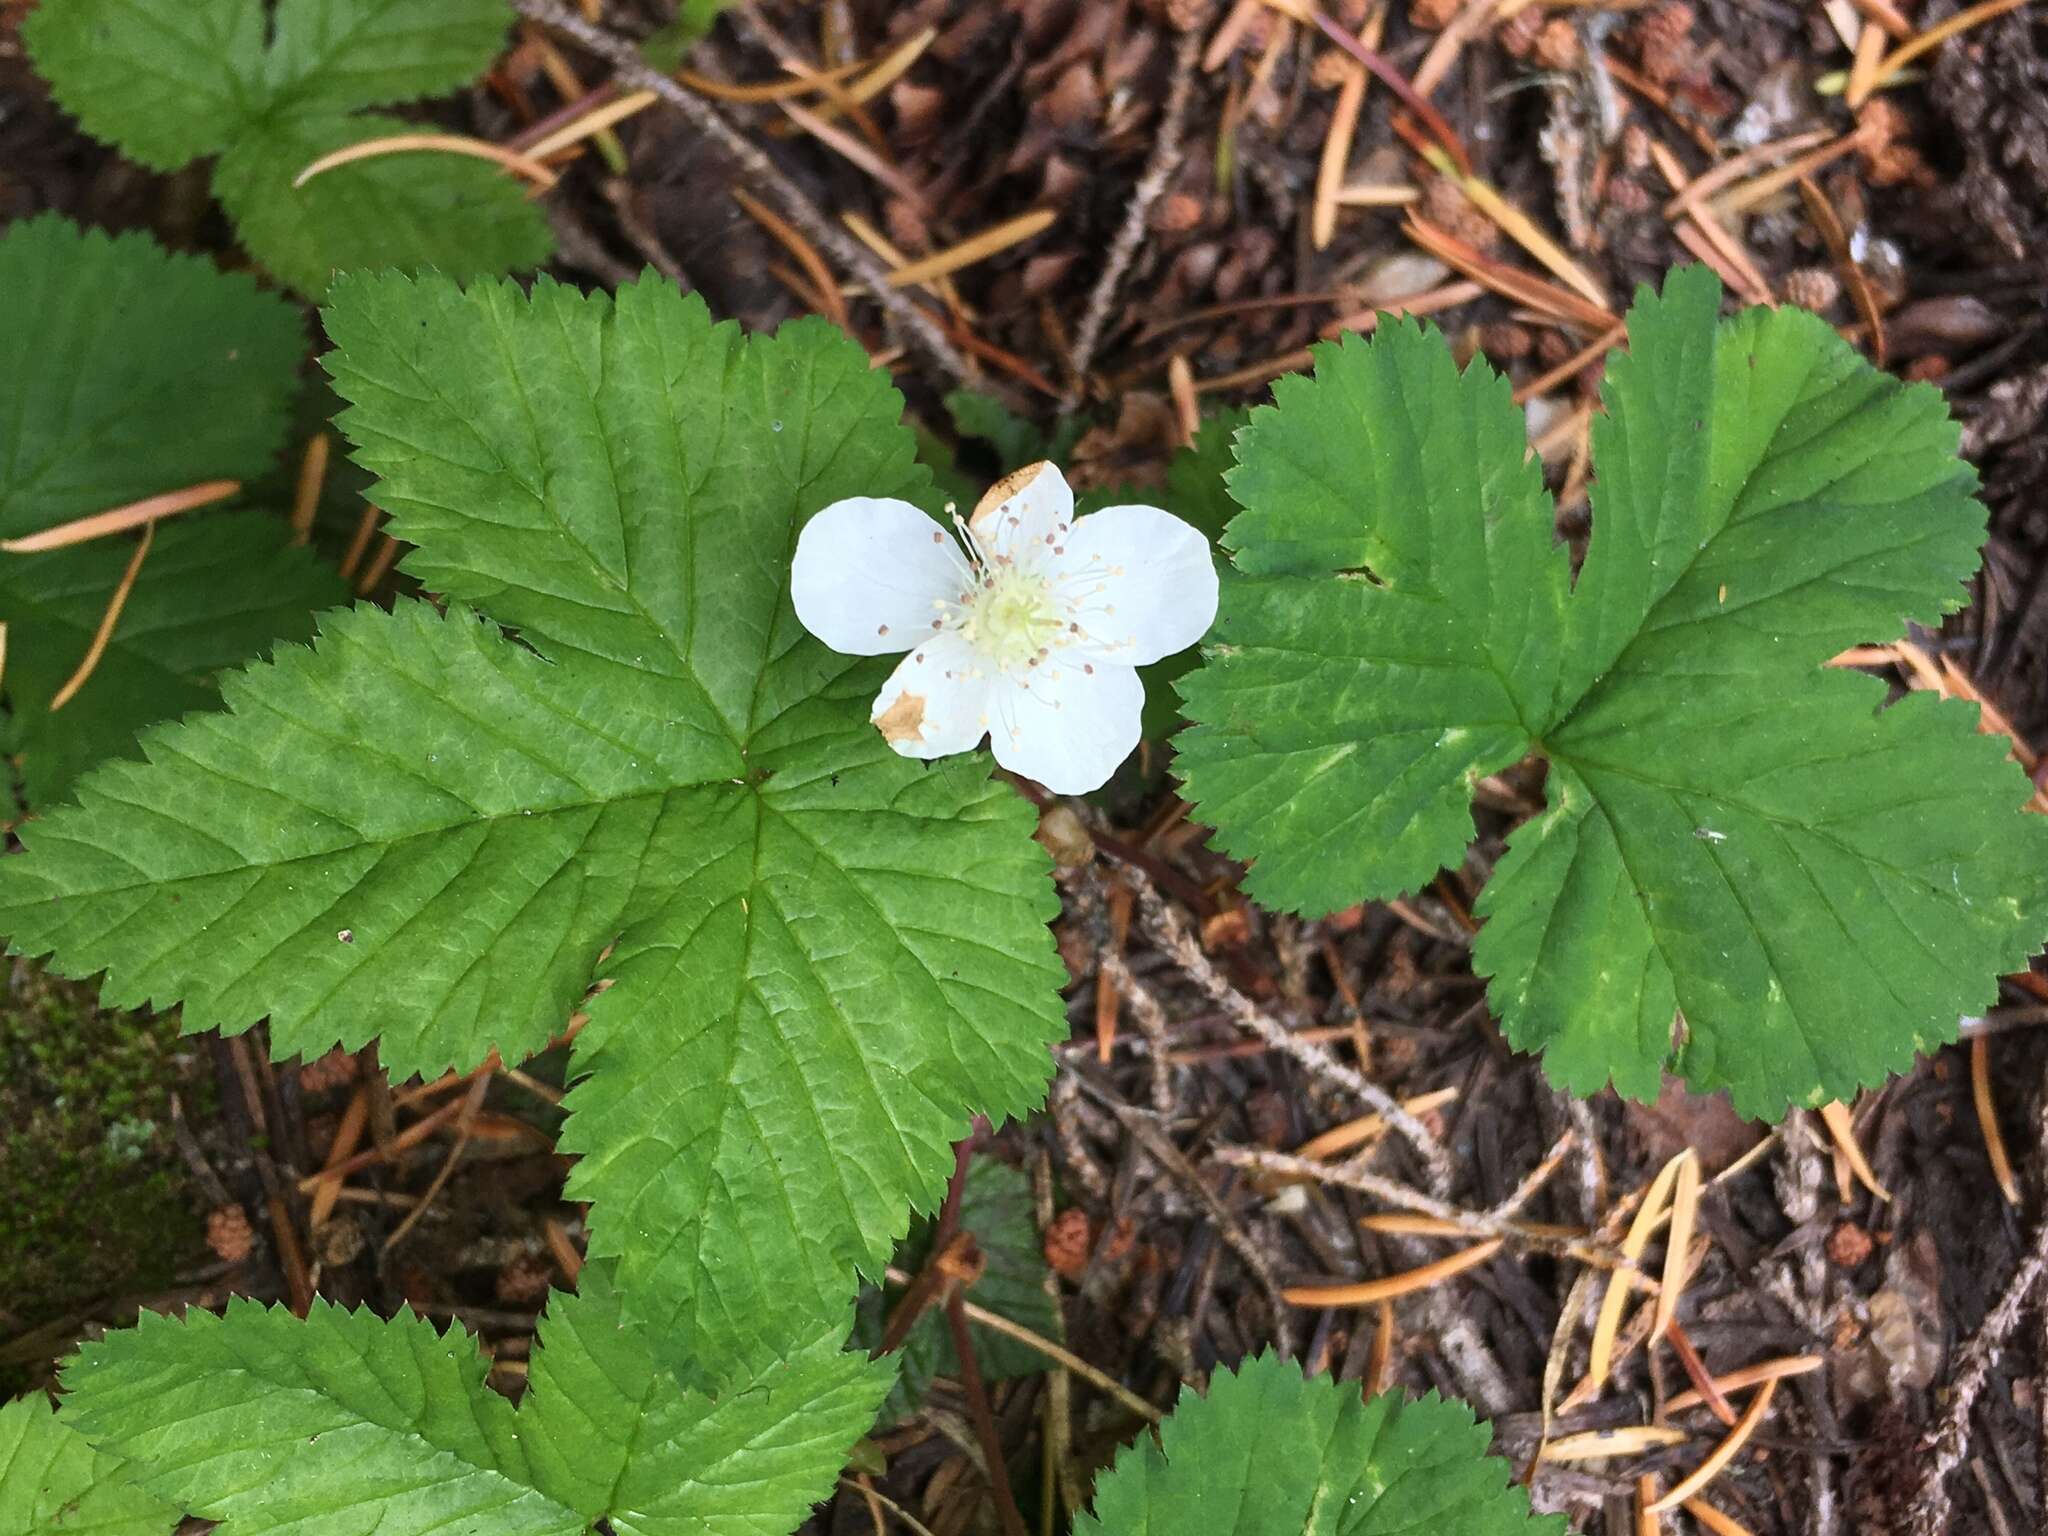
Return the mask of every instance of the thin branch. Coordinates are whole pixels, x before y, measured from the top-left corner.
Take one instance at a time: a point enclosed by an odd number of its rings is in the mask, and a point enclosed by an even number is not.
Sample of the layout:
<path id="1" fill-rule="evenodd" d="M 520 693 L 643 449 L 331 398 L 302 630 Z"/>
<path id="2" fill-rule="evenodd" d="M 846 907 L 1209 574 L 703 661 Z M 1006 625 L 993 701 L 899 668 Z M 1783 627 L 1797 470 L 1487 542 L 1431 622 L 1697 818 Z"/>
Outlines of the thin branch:
<path id="1" fill-rule="evenodd" d="M 1183 36 L 1175 55 L 1169 93 L 1153 149 L 1092 291 L 1069 356 L 1069 392 L 1061 405 L 1071 410 L 1085 382 L 1118 288 L 1143 238 L 1151 209 L 1181 162 L 1183 125 L 1199 48 L 1199 34 L 1191 30 Z"/>
<path id="2" fill-rule="evenodd" d="M 562 0 L 513 0 L 518 12 L 571 38 L 612 66 L 617 80 L 634 88 L 653 91 L 735 160 L 749 185 L 769 194 L 795 226 L 869 289 L 873 298 L 940 374 L 955 384 L 970 383 L 977 372 L 926 311 L 888 284 L 888 271 L 837 222 L 827 217 L 794 182 L 711 103 L 648 65 L 629 41 L 591 22 Z"/>

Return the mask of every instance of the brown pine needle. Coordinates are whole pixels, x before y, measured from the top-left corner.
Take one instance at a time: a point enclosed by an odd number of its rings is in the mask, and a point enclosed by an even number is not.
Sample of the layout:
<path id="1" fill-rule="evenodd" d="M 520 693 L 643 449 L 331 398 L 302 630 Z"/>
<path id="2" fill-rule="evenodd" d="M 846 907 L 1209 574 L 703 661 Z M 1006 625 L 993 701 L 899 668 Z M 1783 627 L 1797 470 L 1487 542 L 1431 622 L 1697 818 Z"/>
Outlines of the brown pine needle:
<path id="1" fill-rule="evenodd" d="M 1481 284 L 1467 281 L 1445 284 L 1421 294 L 1340 315 L 1319 328 L 1319 336 L 1332 341 L 1348 331 L 1368 336 L 1374 331 L 1382 314 L 1422 317 L 1470 303 L 1482 297 L 1486 290 Z M 1435 937 L 1434 929 L 1424 928 Z"/>
<path id="2" fill-rule="evenodd" d="M 1754 1536 L 1748 1528 L 1703 1499 L 1696 1496 L 1684 1500 L 1681 1507 L 1689 1514 L 1712 1536 Z"/>
<path id="3" fill-rule="evenodd" d="M 1774 1379 L 1762 1384 L 1737 1423 L 1695 1470 L 1650 1504 L 1652 1513 L 1660 1513 L 1680 1505 L 1698 1493 L 1719 1475 L 1739 1452 L 1767 1412 L 1777 1385 Z"/>
<path id="4" fill-rule="evenodd" d="M 1951 16 L 1887 55 L 1877 67 L 1871 90 L 1886 84 L 1911 62 L 1963 32 L 2026 4 L 2028 0 L 1985 0 L 1985 2 Z M 1844 98 L 1851 109 L 1861 106 L 1869 93 L 1862 97 L 1851 94 Z"/>
<path id="5" fill-rule="evenodd" d="M 155 522 L 143 524 L 142 535 L 106 608 L 85 655 L 73 673 L 51 698 L 48 708 L 53 713 L 61 709 L 76 695 L 98 666 L 115 629 L 153 540 Z"/>
<path id="6" fill-rule="evenodd" d="M 1680 216 L 1687 222 L 1676 231 L 1680 239 L 1709 265 L 1714 267 L 1725 283 L 1749 304 L 1775 304 L 1767 280 L 1733 233 L 1711 211 L 1695 202 L 1687 206 Z M 1683 166 L 1669 148 L 1652 137 L 1649 147 L 1652 158 L 1669 186 L 1683 197 L 1692 187 Z M 1697 239 L 1687 238 L 1687 227 L 1696 232 Z"/>
<path id="7" fill-rule="evenodd" d="M 1640 1455 L 1648 1451 L 1682 1444 L 1691 1437 L 1686 1431 L 1671 1426 L 1639 1425 L 1586 1431 L 1566 1435 L 1548 1443 L 1539 1451 L 1538 1460 L 1545 1462 L 1567 1462 Z"/>
<path id="8" fill-rule="evenodd" d="M 1653 1336 L 1664 1334 L 1671 1324 L 1684 1286 L 1683 1272 L 1696 1218 L 1700 1193 L 1700 1164 L 1696 1152 L 1689 1148 L 1680 1154 L 1671 1202 L 1671 1213 L 1666 1240 L 1667 1245 L 1653 1325 Z"/>
<path id="9" fill-rule="evenodd" d="M 1861 102 L 1867 99 L 1875 85 L 1885 52 L 1886 35 L 1882 27 L 1875 22 L 1865 21 L 1854 48 L 1846 89 L 1846 99 Z"/>
<path id="10" fill-rule="evenodd" d="M 1577 294 L 1489 258 L 1475 248 L 1411 211 L 1404 230 L 1417 245 L 1458 271 L 1507 298 L 1589 334 L 1603 334 L 1619 322 L 1619 317 Z"/>
<path id="11" fill-rule="evenodd" d="M 751 83 L 736 83 L 721 81 L 686 70 L 677 71 L 674 78 L 692 90 L 715 99 L 739 103 L 767 103 L 792 99 L 816 92 L 849 77 L 865 67 L 862 61 L 853 61 L 785 80 Z"/>
<path id="12" fill-rule="evenodd" d="M 1341 207 L 1407 207 L 1421 200 L 1420 188 L 1405 183 L 1353 183 L 1341 187 L 1334 193 L 1334 202 Z"/>
<path id="13" fill-rule="evenodd" d="M 653 105 L 658 99 L 652 91 L 640 91 L 624 95 L 602 104 L 556 129 L 531 145 L 525 152 L 535 161 L 543 161 L 589 138 L 608 131 Z"/>
<path id="14" fill-rule="evenodd" d="M 1725 216 L 1742 213 L 1772 199 L 1796 182 L 1857 149 L 1863 142 L 1861 131 L 1854 131 L 1834 140 L 1750 181 L 1735 187 L 1711 199 L 1714 209 Z"/>
<path id="15" fill-rule="evenodd" d="M 1663 212 L 1667 220 L 1674 220 L 1741 179 L 1752 171 L 1788 156 L 1795 155 L 1827 142 L 1833 137 L 1827 129 L 1816 129 L 1755 146 L 1723 161 L 1697 177 L 1682 181 L 1681 190 L 1664 204 Z"/>
<path id="16" fill-rule="evenodd" d="M 1493 1238 L 1437 1261 L 1373 1281 L 1327 1286 L 1299 1286 L 1282 1289 L 1283 1299 L 1294 1305 L 1334 1307 L 1367 1305 L 1392 1299 L 1431 1287 L 1492 1257 L 1503 1245 L 1504 1239 Z"/>
<path id="17" fill-rule="evenodd" d="M 1378 1308 L 1378 1319 L 1369 1355 L 1364 1380 L 1365 1395 L 1369 1398 L 1384 1390 L 1393 1344 L 1393 1309 L 1391 1303 L 1382 1301 Z"/>
<path id="18" fill-rule="evenodd" d="M 338 573 L 345 582 L 352 579 L 367 550 L 381 515 L 381 509 L 373 504 L 366 504 L 350 544 L 338 569 Z"/>
<path id="19" fill-rule="evenodd" d="M 1824 1356 L 1806 1354 L 1778 1358 L 1728 1372 L 1714 1379 L 1714 1384 L 1724 1395 L 1766 1382 L 1804 1375 L 1821 1369 L 1826 1362 Z M 1705 1405 L 1704 1395 L 1696 1390 L 1688 1390 L 1672 1397 L 1666 1404 L 1666 1412 L 1678 1412 Z"/>
<path id="20" fill-rule="evenodd" d="M 358 1083 L 337 1127 L 323 1164 L 323 1170 L 334 1168 L 354 1153 L 367 1126 L 370 1092 L 368 1083 Z M 340 1177 L 322 1178 L 313 1192 L 307 1220 L 308 1230 L 316 1230 L 328 1219 L 344 1188 Z"/>
<path id="21" fill-rule="evenodd" d="M 157 520 L 218 502 L 239 493 L 241 481 L 221 479 L 202 482 L 181 490 L 162 493 L 12 540 L 0 541 L 0 552 L 15 554 L 37 553 L 111 536 Z"/>
<path id="22" fill-rule="evenodd" d="M 795 258 L 807 277 L 819 303 L 825 306 L 817 311 L 843 330 L 849 328 L 849 316 L 837 284 L 819 252 L 793 225 L 741 188 L 736 186 L 731 189 L 731 195 L 744 211 Z"/>
<path id="23" fill-rule="evenodd" d="M 1801 176 L 1797 184 L 1803 202 L 1854 302 L 1869 335 L 1872 362 L 1881 369 L 1886 365 L 1888 346 L 1882 312 L 1872 285 L 1856 258 L 1849 236 L 1829 199 L 1809 176 Z"/>
<path id="24" fill-rule="evenodd" d="M 330 456 L 331 438 L 325 431 L 314 434 L 307 444 L 298 475 L 291 521 L 293 546 L 303 546 L 309 542 Z"/>
<path id="25" fill-rule="evenodd" d="M 1731 1405 L 1706 1368 L 1684 1329 L 1675 1320 L 1665 1329 L 1664 1336 L 1694 1386 L 1694 1390 L 1709 1409 L 1724 1425 L 1733 1426 L 1737 1417 Z"/>
<path id="26" fill-rule="evenodd" d="M 1889 1203 L 1892 1197 L 1879 1181 L 1867 1160 L 1855 1135 L 1850 1110 L 1839 1101 L 1832 1101 L 1821 1106 L 1819 1112 L 1836 1144 L 1858 1181 L 1882 1202 Z"/>
<path id="27" fill-rule="evenodd" d="M 1175 412 L 1180 447 L 1191 447 L 1200 427 L 1200 413 L 1192 369 L 1184 354 L 1175 353 L 1168 360 L 1166 372 L 1169 396 Z"/>
<path id="28" fill-rule="evenodd" d="M 1889 35 L 1902 42 L 1910 40 L 1915 33 L 1911 22 L 1887 0 L 1851 0 L 1855 10 L 1878 25 Z"/>
<path id="29" fill-rule="evenodd" d="M 370 564 L 357 584 L 356 591 L 358 597 L 368 597 L 375 591 L 398 558 L 400 546 L 396 540 L 387 534 Z"/>
<path id="30" fill-rule="evenodd" d="M 1516 389 L 1513 396 L 1514 403 L 1520 405 L 1545 394 L 1578 374 L 1612 349 L 1624 344 L 1627 338 L 1626 323 L 1619 323 L 1552 369 Z"/>
<path id="31" fill-rule="evenodd" d="M 1633 1528 L 1634 1536 L 1661 1536 L 1663 1526 L 1656 1506 L 1657 1492 L 1657 1480 L 1654 1474 L 1646 1474 L 1637 1477 Z"/>
<path id="32" fill-rule="evenodd" d="M 1335 236 L 1345 174 L 1351 159 L 1356 129 L 1371 77 L 1365 69 L 1354 62 L 1347 68 L 1341 84 L 1319 160 L 1311 219 L 1311 239 L 1316 250 L 1326 249 Z M 1368 50 L 1379 48 L 1389 8 L 1383 3 L 1373 9 L 1357 37 Z"/>
<path id="33" fill-rule="evenodd" d="M 776 105 L 799 128 L 896 193 L 921 212 L 928 209 L 928 201 L 922 188 L 866 144 L 819 116 L 784 100 Z"/>
<path id="34" fill-rule="evenodd" d="M 1472 205 L 1496 223 L 1512 240 L 1577 294 L 1612 318 L 1610 302 L 1600 284 L 1571 258 L 1535 224 L 1531 218 L 1500 195 L 1490 184 L 1475 175 L 1461 174 L 1444 153 L 1430 146 L 1423 151 L 1426 159 L 1440 173 L 1451 179 Z"/>
<path id="35" fill-rule="evenodd" d="M 294 189 L 302 188 L 312 180 L 342 166 L 394 154 L 428 152 L 447 153 L 490 161 L 525 178 L 541 191 L 553 188 L 559 179 L 556 173 L 533 157 L 468 135 L 437 133 L 401 133 L 345 146 L 313 161 L 297 174 L 292 183 Z"/>
<path id="36" fill-rule="evenodd" d="M 1611 1366 L 1615 1340 L 1627 1299 L 1638 1278 L 1632 1269 L 1617 1270 L 1608 1283 L 1591 1341 L 1587 1378 L 1596 1392 L 1604 1386 Z M 1691 1155 L 1689 1149 L 1667 1162 L 1651 1180 L 1622 1243 L 1622 1256 L 1632 1264 L 1639 1261 L 1677 1177 L 1680 1163 Z"/>
<path id="37" fill-rule="evenodd" d="M 1056 221 L 1057 213 L 1050 209 L 1040 209 L 1010 219 L 930 256 L 890 271 L 887 280 L 891 287 L 912 286 L 956 272 L 1042 233 Z"/>
<path id="38" fill-rule="evenodd" d="M 892 268 L 908 267 L 911 260 L 868 220 L 855 210 L 841 213 L 841 221 L 851 233 Z M 962 302 L 950 278 L 941 277 L 924 286 L 945 301 L 954 315 L 964 320 L 974 319 L 973 311 Z"/>
<path id="39" fill-rule="evenodd" d="M 5 621 L 0 621 L 0 683 L 4 683 L 7 649 L 8 626 Z"/>
<path id="40" fill-rule="evenodd" d="M 846 100 L 855 104 L 863 104 L 878 95 L 909 70 L 938 37 L 938 29 L 928 26 L 910 37 L 876 62 L 873 68 L 847 88 L 844 94 Z"/>
<path id="41" fill-rule="evenodd" d="M 1295 1155 L 1306 1158 L 1321 1159 L 1354 1149 L 1379 1138 L 1388 1128 L 1379 1114 L 1367 1114 L 1315 1136 L 1296 1149 Z M 1458 1089 L 1443 1088 L 1402 1100 L 1402 1107 L 1418 1115 L 1444 1106 L 1456 1100 Z"/>
<path id="42" fill-rule="evenodd" d="M 1429 97 L 1446 76 L 1466 43 L 1497 17 L 1497 0 L 1467 0 L 1439 34 L 1415 71 L 1412 85 L 1419 96 Z"/>
<path id="43" fill-rule="evenodd" d="M 1998 1124 L 1989 1068 L 1990 1040 L 1980 1035 L 1971 1041 L 1970 1050 L 1972 1087 L 1976 1112 L 1989 1160 L 2004 1199 L 2009 1206 L 2018 1207 L 2021 1202 L 2020 1192 L 2010 1158 Z"/>

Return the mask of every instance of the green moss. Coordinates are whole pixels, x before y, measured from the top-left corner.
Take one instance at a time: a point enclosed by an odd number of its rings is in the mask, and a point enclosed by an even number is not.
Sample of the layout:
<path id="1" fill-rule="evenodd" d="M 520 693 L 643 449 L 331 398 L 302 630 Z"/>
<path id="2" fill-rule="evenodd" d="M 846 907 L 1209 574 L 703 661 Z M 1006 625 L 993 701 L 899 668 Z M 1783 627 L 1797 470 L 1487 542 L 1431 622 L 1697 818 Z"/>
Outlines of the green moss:
<path id="1" fill-rule="evenodd" d="M 0 1238 L 0 1336 L 74 1312 L 108 1293 L 147 1292 L 204 1254 L 200 1205 L 171 1132 L 170 1095 L 180 1093 L 189 1115 L 210 1102 L 210 1083 L 189 1042 L 179 1041 L 174 1018 L 101 1010 L 93 986 L 62 981 L 26 961 L 13 961 L 0 1002 L 0 1192 L 6 1208 Z"/>

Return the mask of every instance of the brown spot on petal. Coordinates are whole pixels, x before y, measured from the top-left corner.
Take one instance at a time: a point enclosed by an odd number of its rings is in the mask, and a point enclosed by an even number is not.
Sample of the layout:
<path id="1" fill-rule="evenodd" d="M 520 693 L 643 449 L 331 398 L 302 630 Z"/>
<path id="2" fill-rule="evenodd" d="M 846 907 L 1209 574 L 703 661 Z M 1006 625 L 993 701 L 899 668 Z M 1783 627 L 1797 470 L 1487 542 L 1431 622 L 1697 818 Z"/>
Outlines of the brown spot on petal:
<path id="1" fill-rule="evenodd" d="M 893 744 L 919 740 L 926 707 L 926 698 L 905 691 L 885 710 L 874 717 L 872 723 L 878 728 L 885 739 Z"/>
<path id="2" fill-rule="evenodd" d="M 979 537 L 987 537 L 993 532 L 992 525 L 1006 502 L 1021 493 L 1052 467 L 1049 462 L 1041 461 L 1016 470 L 996 482 L 979 501 L 969 520 L 970 529 Z"/>

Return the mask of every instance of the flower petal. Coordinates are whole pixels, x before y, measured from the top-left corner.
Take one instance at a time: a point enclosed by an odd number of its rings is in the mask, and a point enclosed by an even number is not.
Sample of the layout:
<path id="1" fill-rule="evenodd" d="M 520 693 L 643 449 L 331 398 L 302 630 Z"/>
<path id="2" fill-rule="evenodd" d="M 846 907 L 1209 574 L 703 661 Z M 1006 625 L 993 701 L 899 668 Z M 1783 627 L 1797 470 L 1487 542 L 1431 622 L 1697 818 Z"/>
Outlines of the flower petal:
<path id="1" fill-rule="evenodd" d="M 1135 668 L 1108 662 L 1070 662 L 1064 655 L 1055 665 L 1034 669 L 1026 683 L 997 676 L 993 691 L 992 748 L 999 764 L 1060 794 L 1081 794 L 1101 786 L 1138 744 L 1144 693 Z"/>
<path id="2" fill-rule="evenodd" d="M 1057 466 L 1043 461 L 1015 471 L 996 483 L 979 501 L 968 525 L 986 560 L 1006 559 L 1033 564 L 1048 556 L 1074 524 L 1074 500 L 1072 492 Z"/>
<path id="3" fill-rule="evenodd" d="M 1078 598 L 1085 637 L 1071 648 L 1068 655 L 1142 666 L 1184 650 L 1208 633 L 1218 610 L 1218 581 L 1210 542 L 1199 529 L 1161 509 L 1143 505 L 1118 505 L 1082 517 L 1065 538 L 1057 575 L 1064 587 L 1081 592 L 1098 586 L 1096 596 Z"/>
<path id="4" fill-rule="evenodd" d="M 953 602 L 972 587 L 972 575 L 954 540 L 923 512 L 905 501 L 857 496 L 836 502 L 819 511 L 801 530 L 792 566 L 791 589 L 797 616 L 809 632 L 837 652 L 854 655 L 874 655 L 905 651 L 931 635 L 936 601 Z"/>
<path id="5" fill-rule="evenodd" d="M 989 730 L 991 681 L 978 654 L 953 629 L 932 636 L 898 664 L 874 702 L 870 718 L 898 755 L 929 759 L 972 750 Z"/>

